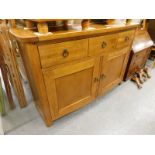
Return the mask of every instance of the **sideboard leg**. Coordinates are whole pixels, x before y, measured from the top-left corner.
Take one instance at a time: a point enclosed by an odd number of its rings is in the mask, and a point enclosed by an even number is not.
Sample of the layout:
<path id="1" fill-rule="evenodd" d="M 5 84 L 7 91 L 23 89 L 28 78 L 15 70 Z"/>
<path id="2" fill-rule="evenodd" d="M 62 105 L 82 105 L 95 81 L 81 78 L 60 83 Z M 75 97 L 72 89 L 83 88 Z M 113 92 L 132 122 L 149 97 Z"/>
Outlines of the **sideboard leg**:
<path id="1" fill-rule="evenodd" d="M 53 124 L 53 120 L 44 119 L 45 122 L 47 127 L 49 127 Z"/>

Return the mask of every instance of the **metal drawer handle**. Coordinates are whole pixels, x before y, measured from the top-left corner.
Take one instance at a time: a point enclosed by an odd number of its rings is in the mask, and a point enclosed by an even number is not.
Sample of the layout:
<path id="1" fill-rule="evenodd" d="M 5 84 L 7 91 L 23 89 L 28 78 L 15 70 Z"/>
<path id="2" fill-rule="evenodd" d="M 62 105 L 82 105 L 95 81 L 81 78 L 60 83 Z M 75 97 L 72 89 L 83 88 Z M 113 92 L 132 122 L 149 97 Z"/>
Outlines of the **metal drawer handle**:
<path id="1" fill-rule="evenodd" d="M 68 57 L 69 55 L 69 53 L 67 49 L 64 49 L 63 53 L 62 54 L 64 58 Z"/>
<path id="2" fill-rule="evenodd" d="M 105 42 L 102 43 L 102 48 L 105 48 L 107 45 L 107 43 Z"/>
<path id="3" fill-rule="evenodd" d="M 125 42 L 128 42 L 129 41 L 129 37 L 127 35 L 125 38 Z"/>

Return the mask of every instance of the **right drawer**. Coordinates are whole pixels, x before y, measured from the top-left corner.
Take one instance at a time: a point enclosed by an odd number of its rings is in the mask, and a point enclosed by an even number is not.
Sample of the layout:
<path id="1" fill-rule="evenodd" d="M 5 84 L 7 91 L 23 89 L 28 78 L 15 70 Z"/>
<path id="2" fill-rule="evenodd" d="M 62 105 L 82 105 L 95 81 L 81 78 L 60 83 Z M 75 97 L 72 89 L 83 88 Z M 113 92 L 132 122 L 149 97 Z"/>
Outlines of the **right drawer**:
<path id="1" fill-rule="evenodd" d="M 118 34 L 113 34 L 111 35 L 107 35 L 103 36 L 95 37 L 89 39 L 89 56 L 97 55 L 102 53 L 110 51 L 114 51 L 116 47 L 117 42 Z"/>
<path id="2" fill-rule="evenodd" d="M 129 30 L 131 31 L 127 31 L 119 33 L 117 45 L 117 46 L 115 47 L 120 48 L 126 47 L 130 45 L 133 39 L 134 34 L 134 30 Z"/>

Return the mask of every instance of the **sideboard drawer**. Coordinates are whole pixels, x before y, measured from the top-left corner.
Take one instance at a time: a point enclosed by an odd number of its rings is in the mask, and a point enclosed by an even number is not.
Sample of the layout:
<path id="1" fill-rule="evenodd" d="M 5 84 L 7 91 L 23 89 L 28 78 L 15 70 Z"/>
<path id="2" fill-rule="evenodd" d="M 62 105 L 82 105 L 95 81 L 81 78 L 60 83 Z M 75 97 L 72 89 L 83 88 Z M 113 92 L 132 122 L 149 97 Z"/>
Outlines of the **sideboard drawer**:
<path id="1" fill-rule="evenodd" d="M 90 56 L 100 54 L 103 52 L 112 51 L 115 49 L 117 41 L 117 34 L 113 34 L 111 35 L 107 35 L 98 37 L 90 38 L 89 41 L 89 54 Z"/>
<path id="2" fill-rule="evenodd" d="M 38 46 L 40 58 L 42 67 L 49 67 L 53 65 L 64 63 L 69 61 L 74 60 L 85 57 L 88 55 L 88 39 L 81 39 L 83 40 L 69 41 L 59 43 L 51 44 L 46 44 L 40 45 Z"/>
<path id="3" fill-rule="evenodd" d="M 133 39 L 134 31 L 135 30 L 129 30 L 131 31 L 127 31 L 119 33 L 118 41 L 117 44 L 117 48 L 121 48 L 124 47 L 129 46 Z"/>

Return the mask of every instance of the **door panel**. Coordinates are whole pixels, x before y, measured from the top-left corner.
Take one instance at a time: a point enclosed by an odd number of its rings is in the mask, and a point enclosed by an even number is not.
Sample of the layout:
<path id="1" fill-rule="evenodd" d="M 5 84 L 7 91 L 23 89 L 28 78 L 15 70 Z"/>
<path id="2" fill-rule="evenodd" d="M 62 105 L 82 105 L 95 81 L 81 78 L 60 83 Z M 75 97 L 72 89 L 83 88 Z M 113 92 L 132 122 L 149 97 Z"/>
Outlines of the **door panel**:
<path id="1" fill-rule="evenodd" d="M 102 62 L 101 71 L 100 80 L 101 78 L 100 82 L 99 91 L 99 95 L 103 95 L 104 93 L 108 91 L 116 85 L 122 81 L 123 73 L 124 73 L 124 69 L 126 65 L 127 53 L 125 53 L 123 54 L 117 55 L 113 57 L 109 57 L 108 59 L 108 56 L 105 60 L 103 57 Z"/>
<path id="2" fill-rule="evenodd" d="M 86 60 L 76 63 L 61 65 L 53 69 L 43 70 L 44 74 L 46 89 L 47 89 L 48 99 L 51 106 L 51 110 L 53 113 L 55 117 L 55 119 L 63 115 L 73 111 L 79 108 L 88 103 L 96 97 L 97 90 L 99 82 L 94 81 L 95 78 L 99 76 L 99 59 L 88 59 L 90 60 Z"/>
<path id="3" fill-rule="evenodd" d="M 93 68 L 88 68 L 90 69 L 86 69 L 73 74 L 69 74 L 69 75 L 63 77 L 57 78 L 55 82 L 56 82 L 57 98 L 59 100 L 57 100 L 59 107 L 60 110 L 71 104 L 69 103 L 73 103 L 86 97 L 91 96 L 91 86 L 92 82 Z"/>

